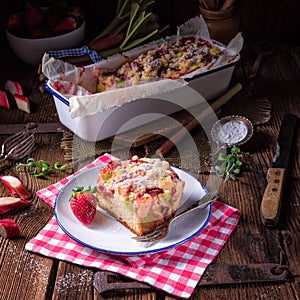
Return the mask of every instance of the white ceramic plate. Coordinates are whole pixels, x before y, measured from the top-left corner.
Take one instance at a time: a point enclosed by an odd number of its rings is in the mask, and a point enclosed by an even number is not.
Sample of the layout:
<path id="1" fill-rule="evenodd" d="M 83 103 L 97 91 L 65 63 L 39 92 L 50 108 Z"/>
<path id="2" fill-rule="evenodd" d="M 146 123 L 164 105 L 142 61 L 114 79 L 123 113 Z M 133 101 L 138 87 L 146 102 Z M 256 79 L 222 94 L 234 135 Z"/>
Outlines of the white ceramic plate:
<path id="1" fill-rule="evenodd" d="M 81 173 L 70 180 L 61 190 L 56 199 L 54 212 L 59 225 L 66 234 L 76 241 L 91 248 L 105 252 L 114 254 L 133 255 L 159 252 L 174 247 L 187 241 L 203 230 L 209 221 L 211 213 L 211 204 L 204 208 L 195 211 L 189 214 L 187 218 L 184 217 L 176 222 L 171 227 L 167 236 L 163 239 L 154 243 L 144 243 L 138 242 L 131 238 L 135 235 L 131 232 L 114 218 L 103 211 L 98 211 L 95 218 L 89 226 L 85 226 L 80 223 L 73 214 L 70 208 L 69 199 L 73 189 L 77 186 L 95 186 L 96 179 L 98 176 L 100 166 L 96 166 Z M 182 199 L 183 208 L 202 197 L 206 192 L 205 187 L 191 175 L 179 169 L 173 168 L 179 176 L 185 182 L 185 186 Z"/>

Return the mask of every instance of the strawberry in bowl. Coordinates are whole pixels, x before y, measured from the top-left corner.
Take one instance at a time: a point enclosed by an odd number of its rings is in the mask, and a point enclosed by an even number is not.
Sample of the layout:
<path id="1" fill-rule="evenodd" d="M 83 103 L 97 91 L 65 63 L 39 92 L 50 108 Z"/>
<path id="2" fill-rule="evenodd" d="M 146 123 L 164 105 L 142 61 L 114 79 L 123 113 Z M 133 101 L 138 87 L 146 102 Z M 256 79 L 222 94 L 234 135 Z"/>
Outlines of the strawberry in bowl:
<path id="1" fill-rule="evenodd" d="M 21 13 L 10 16 L 7 21 L 6 26 L 6 33 L 7 39 L 11 48 L 18 57 L 26 63 L 30 65 L 38 65 L 44 53 L 49 50 L 55 50 L 73 48 L 81 45 L 85 34 L 85 22 L 83 14 L 79 7 L 70 5 L 65 1 L 54 1 L 51 7 L 34 6 L 30 5 Z"/>

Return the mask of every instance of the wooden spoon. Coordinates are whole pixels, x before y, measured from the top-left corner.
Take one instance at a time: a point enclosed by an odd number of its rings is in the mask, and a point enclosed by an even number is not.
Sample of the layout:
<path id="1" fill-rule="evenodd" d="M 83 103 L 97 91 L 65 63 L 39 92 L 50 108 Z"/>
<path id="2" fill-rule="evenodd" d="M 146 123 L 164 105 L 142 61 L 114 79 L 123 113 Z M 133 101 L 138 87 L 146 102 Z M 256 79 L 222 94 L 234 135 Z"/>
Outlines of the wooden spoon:
<path id="1" fill-rule="evenodd" d="M 252 68 L 250 73 L 249 78 L 255 78 L 259 69 L 261 62 L 263 58 L 264 57 L 272 53 L 273 51 L 273 44 L 269 42 L 263 41 L 262 42 L 258 42 L 253 45 L 253 49 L 254 51 L 257 55 L 255 62 Z"/>

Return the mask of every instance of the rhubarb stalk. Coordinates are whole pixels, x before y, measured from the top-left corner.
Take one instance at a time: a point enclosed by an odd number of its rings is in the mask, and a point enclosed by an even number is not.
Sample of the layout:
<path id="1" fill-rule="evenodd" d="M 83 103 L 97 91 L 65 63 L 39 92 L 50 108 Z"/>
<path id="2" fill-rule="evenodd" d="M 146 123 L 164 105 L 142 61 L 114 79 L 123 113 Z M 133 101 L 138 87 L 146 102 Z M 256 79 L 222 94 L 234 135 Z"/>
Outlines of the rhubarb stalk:
<path id="1" fill-rule="evenodd" d="M 30 199 L 32 195 L 31 194 L 31 193 L 22 183 L 19 179 L 13 176 L 9 175 L 2 175 L 4 176 L 0 176 L 0 178 L 3 183 L 6 187 L 9 192 L 15 195 L 17 195 L 22 199 Z"/>

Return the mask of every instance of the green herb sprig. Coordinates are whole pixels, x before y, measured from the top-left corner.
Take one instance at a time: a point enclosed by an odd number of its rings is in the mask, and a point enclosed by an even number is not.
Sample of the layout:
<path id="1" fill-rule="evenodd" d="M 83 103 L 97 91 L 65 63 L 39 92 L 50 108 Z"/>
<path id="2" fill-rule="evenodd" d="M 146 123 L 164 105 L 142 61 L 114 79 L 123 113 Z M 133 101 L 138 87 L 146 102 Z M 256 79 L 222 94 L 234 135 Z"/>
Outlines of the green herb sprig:
<path id="1" fill-rule="evenodd" d="M 242 164 L 243 166 L 241 149 L 237 146 L 233 146 L 230 151 L 230 153 L 226 155 L 225 153 L 221 152 L 218 155 L 218 157 L 216 163 L 214 167 L 217 175 L 219 177 L 224 178 L 224 183 L 226 183 L 229 179 L 238 180 L 238 176 L 240 175 Z"/>
<path id="2" fill-rule="evenodd" d="M 53 168 L 50 164 L 50 163 L 43 160 L 36 160 L 33 158 L 28 158 L 26 162 L 27 163 L 19 163 L 16 165 L 16 169 L 19 170 L 23 169 L 29 174 L 34 176 L 38 178 L 45 177 L 54 171 L 54 169 L 62 171 L 66 170 L 68 166 L 68 164 L 63 164 L 60 162 L 55 162 Z"/>

